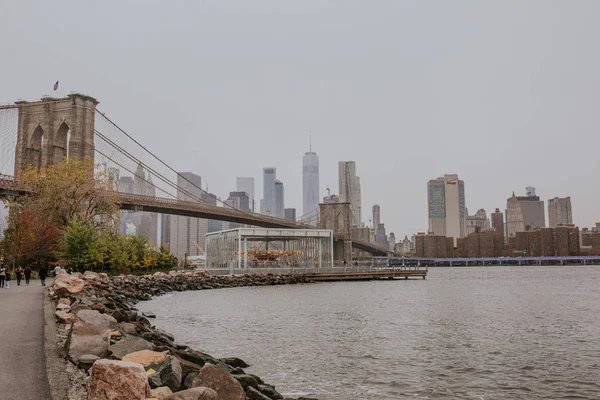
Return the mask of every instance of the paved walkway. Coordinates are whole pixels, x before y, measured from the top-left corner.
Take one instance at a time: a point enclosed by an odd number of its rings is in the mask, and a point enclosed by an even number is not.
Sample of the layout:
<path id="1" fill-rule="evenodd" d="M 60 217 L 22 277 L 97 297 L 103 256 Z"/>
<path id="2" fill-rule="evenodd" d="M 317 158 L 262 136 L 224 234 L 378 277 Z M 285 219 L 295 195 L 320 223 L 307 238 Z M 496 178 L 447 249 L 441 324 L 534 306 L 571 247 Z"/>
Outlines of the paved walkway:
<path id="1" fill-rule="evenodd" d="M 43 288 L 38 280 L 32 280 L 30 286 L 24 286 L 24 281 L 18 287 L 15 280 L 11 280 L 10 289 L 0 288 L 0 398 L 15 400 L 50 400 L 49 390 L 44 358 L 44 343 Z"/>

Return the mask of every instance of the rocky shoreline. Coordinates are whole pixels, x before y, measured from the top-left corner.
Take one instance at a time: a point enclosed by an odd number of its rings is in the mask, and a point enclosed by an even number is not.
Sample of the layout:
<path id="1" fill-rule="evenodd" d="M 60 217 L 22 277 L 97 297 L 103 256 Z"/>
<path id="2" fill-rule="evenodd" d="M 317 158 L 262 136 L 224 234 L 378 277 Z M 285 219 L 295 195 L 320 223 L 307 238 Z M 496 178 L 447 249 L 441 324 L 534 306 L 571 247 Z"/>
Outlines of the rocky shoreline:
<path id="1" fill-rule="evenodd" d="M 153 315 L 140 313 L 135 307 L 136 302 L 174 291 L 201 290 L 247 286 L 259 286 L 307 283 L 307 279 L 299 276 L 266 274 L 262 275 L 213 276 L 203 271 L 161 273 L 140 276 L 124 275 L 113 277 L 92 272 L 68 274 L 62 270 L 47 292 L 54 302 L 59 342 L 67 361 L 66 368 L 70 381 L 69 400 L 265 400 L 294 399 L 284 397 L 259 377 L 243 370 L 249 365 L 239 358 L 216 358 L 176 342 L 173 335 L 155 328 L 150 321 Z M 297 400 L 315 400 L 301 397 Z"/>

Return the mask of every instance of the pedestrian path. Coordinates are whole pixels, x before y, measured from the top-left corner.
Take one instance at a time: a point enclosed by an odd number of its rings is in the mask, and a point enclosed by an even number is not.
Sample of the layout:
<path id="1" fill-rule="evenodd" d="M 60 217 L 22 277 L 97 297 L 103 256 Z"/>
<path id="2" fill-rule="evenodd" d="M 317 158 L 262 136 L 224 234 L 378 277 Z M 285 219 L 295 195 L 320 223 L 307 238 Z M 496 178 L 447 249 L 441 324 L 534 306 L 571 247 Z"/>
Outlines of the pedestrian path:
<path id="1" fill-rule="evenodd" d="M 24 286 L 24 280 L 19 287 L 14 279 L 10 283 L 10 289 L 0 288 L 0 399 L 23 400 L 50 400 L 44 357 L 44 341 L 43 288 L 38 280 L 32 280 L 30 286 Z"/>

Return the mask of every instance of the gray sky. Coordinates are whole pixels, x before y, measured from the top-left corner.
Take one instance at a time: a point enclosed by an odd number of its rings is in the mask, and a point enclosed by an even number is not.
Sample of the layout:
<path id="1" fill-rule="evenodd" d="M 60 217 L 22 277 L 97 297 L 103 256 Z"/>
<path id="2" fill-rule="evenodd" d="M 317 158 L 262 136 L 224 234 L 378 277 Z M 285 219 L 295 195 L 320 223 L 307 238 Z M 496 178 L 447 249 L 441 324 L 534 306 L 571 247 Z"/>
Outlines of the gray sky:
<path id="1" fill-rule="evenodd" d="M 100 109 L 177 169 L 193 171 L 208 181 L 210 191 L 224 197 L 235 188 L 235 177 L 250 175 L 256 178 L 257 205 L 262 193 L 262 166 L 276 166 L 278 178 L 285 183 L 286 207 L 302 208 L 301 162 L 308 145 L 308 129 L 312 126 L 313 148 L 320 156 L 322 196 L 327 184 L 337 192 L 337 161 L 355 159 L 362 186 L 363 220 L 368 222 L 372 204 L 380 203 L 383 223 L 399 237 L 427 229 L 426 181 L 446 173 L 456 173 L 465 181 L 467 206 L 472 214 L 479 208 L 503 210 L 513 190 L 522 195 L 527 185 L 534 185 L 540 197 L 572 196 L 574 223 L 587 227 L 600 220 L 599 154 L 600 98 L 599 1 L 357 1 L 275 0 L 233 1 L 43 1 L 1 0 L 0 27 L 1 102 L 36 99 L 51 92 L 53 82 L 60 79 L 62 95 L 75 90 L 100 99 Z"/>

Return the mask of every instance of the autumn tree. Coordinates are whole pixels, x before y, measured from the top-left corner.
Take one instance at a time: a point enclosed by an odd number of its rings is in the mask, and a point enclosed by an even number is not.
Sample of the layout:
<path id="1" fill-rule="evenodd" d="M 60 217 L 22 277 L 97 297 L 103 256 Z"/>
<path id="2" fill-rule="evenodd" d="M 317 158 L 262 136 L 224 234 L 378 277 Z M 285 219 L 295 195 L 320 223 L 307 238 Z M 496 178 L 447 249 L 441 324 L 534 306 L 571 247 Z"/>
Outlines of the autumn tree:
<path id="1" fill-rule="evenodd" d="M 65 159 L 60 163 L 50 166 L 44 170 L 38 171 L 33 168 L 26 169 L 22 175 L 22 183 L 25 188 L 31 189 L 30 193 L 23 196 L 18 200 L 22 208 L 28 210 L 37 218 L 55 226 L 62 231 L 75 217 L 80 221 L 101 227 L 114 225 L 118 212 L 117 194 L 111 188 L 107 174 L 101 169 L 94 165 L 92 160 L 88 159 L 81 161 L 70 159 Z"/>
<path id="2" fill-rule="evenodd" d="M 8 218 L 8 229 L 4 232 L 4 236 L 0 242 L 0 251 L 3 255 L 4 262 L 25 266 L 37 263 L 44 264 L 55 259 L 62 235 L 60 231 L 52 224 L 39 218 L 28 210 L 20 210 L 14 202 L 11 206 L 11 212 Z"/>

